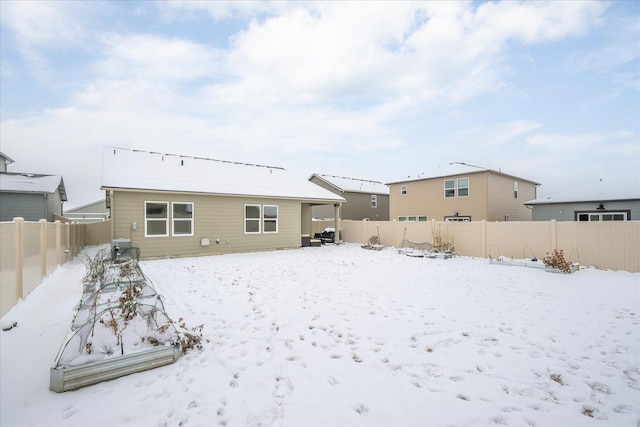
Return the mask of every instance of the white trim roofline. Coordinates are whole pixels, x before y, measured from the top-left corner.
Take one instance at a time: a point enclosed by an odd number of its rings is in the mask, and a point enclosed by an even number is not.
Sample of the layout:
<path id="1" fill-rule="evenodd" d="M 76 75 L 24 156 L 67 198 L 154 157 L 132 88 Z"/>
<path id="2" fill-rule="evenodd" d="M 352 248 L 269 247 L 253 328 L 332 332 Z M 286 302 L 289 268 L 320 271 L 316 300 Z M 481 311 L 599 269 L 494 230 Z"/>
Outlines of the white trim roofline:
<path id="1" fill-rule="evenodd" d="M 307 179 L 310 181 L 315 177 L 326 183 L 341 192 L 362 193 L 366 194 L 389 195 L 389 189 L 386 184 L 378 181 L 368 180 L 315 173 L 314 173 Z"/>

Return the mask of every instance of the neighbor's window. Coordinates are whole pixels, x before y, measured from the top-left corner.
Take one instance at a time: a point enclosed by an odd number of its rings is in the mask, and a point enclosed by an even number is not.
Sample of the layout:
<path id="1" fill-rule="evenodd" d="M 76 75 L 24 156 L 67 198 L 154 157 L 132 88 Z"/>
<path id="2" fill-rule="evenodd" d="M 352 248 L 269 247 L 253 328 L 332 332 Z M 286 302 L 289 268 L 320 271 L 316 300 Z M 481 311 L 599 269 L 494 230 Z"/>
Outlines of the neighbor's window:
<path id="1" fill-rule="evenodd" d="M 465 197 L 469 196 L 469 178 L 458 178 L 457 181 L 458 197 Z"/>
<path id="2" fill-rule="evenodd" d="M 189 202 L 174 202 L 172 205 L 172 211 L 173 215 L 172 219 L 173 225 L 173 235 L 178 236 L 193 236 L 194 232 L 193 221 L 193 203 Z"/>
<path id="3" fill-rule="evenodd" d="M 471 217 L 469 216 L 447 216 L 443 219 L 445 219 L 445 221 L 454 222 L 469 222 L 471 221 Z"/>
<path id="4" fill-rule="evenodd" d="M 278 205 L 264 205 L 263 208 L 263 233 L 278 233 Z"/>
<path id="5" fill-rule="evenodd" d="M 407 193 L 407 185 L 401 185 L 401 193 L 402 195 L 406 195 Z"/>
<path id="6" fill-rule="evenodd" d="M 418 221 L 421 222 L 426 222 L 428 219 L 428 217 L 426 216 L 418 216 Z"/>
<path id="7" fill-rule="evenodd" d="M 514 198 L 517 199 L 518 197 L 518 182 L 516 181 L 515 180 L 513 184 Z"/>
<path id="8" fill-rule="evenodd" d="M 377 195 L 371 195 L 371 208 L 377 208 Z"/>
<path id="9" fill-rule="evenodd" d="M 145 202 L 145 237 L 150 237 L 155 236 L 159 237 L 164 236 L 168 236 L 168 202 Z"/>
<path id="10" fill-rule="evenodd" d="M 245 205 L 245 214 L 244 218 L 245 222 L 245 234 L 255 234 L 260 233 L 261 211 L 261 205 Z"/>
<path id="11" fill-rule="evenodd" d="M 408 219 L 408 221 L 417 221 L 417 217 L 415 216 L 409 216 Z"/>
<path id="12" fill-rule="evenodd" d="M 447 198 L 455 197 L 455 180 L 451 179 L 449 180 L 445 180 L 444 183 L 444 197 Z"/>
<path id="13" fill-rule="evenodd" d="M 405 216 L 399 216 L 398 219 L 399 222 L 407 221 L 407 217 Z"/>
<path id="14" fill-rule="evenodd" d="M 626 221 L 628 217 L 628 212 L 584 212 L 582 213 L 577 213 L 577 221 L 590 221 L 594 222 L 603 221 Z"/>

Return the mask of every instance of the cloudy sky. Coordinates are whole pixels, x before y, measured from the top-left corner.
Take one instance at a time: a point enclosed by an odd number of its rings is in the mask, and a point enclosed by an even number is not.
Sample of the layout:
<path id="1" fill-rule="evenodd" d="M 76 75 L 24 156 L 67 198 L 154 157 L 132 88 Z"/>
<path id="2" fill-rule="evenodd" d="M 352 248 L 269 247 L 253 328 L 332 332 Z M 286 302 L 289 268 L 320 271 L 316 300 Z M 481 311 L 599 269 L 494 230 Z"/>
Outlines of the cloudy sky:
<path id="1" fill-rule="evenodd" d="M 72 207 L 100 199 L 102 147 L 113 146 L 280 166 L 307 177 L 314 172 L 389 182 L 432 171 L 451 162 L 462 162 L 500 170 L 541 183 L 540 195 L 603 180 L 614 185 L 640 186 L 640 1 L 470 2 L 194 2 L 1 1 L 0 6 L 1 28 L 0 150 L 14 160 L 8 171 L 63 175 Z"/>

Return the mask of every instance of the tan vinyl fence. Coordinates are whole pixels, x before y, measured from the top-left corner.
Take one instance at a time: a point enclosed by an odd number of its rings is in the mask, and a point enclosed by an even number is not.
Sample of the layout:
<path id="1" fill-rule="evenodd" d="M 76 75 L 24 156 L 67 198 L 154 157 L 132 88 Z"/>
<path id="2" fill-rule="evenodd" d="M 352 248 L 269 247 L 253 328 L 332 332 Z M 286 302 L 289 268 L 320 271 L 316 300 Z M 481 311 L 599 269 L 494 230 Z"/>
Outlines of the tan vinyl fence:
<path id="1" fill-rule="evenodd" d="M 514 222 L 455 222 L 433 221 L 418 222 L 380 221 L 351 221 L 345 220 L 340 222 L 341 239 L 346 242 L 365 244 L 373 236 L 379 237 L 382 245 L 398 248 L 423 243 L 433 244 L 435 235 L 450 239 L 458 255 L 487 258 L 495 258 L 502 256 L 519 259 L 536 257 L 540 259 L 555 249 L 564 249 L 566 259 L 587 266 L 594 266 L 601 269 L 622 270 L 630 272 L 640 272 L 640 221 L 590 222 L 560 222 L 552 221 Z M 313 221 L 313 233 L 321 232 L 325 227 L 333 227 L 333 221 Z"/>
<path id="2" fill-rule="evenodd" d="M 101 244 L 110 242 L 110 221 L 91 224 L 82 224 L 57 221 L 52 223 L 45 220 L 37 222 L 28 222 L 19 217 L 10 222 L 0 222 L 0 316 L 4 316 L 20 299 L 24 299 L 29 294 L 42 282 L 44 278 L 53 273 L 57 267 L 72 259 L 84 246 Z"/>

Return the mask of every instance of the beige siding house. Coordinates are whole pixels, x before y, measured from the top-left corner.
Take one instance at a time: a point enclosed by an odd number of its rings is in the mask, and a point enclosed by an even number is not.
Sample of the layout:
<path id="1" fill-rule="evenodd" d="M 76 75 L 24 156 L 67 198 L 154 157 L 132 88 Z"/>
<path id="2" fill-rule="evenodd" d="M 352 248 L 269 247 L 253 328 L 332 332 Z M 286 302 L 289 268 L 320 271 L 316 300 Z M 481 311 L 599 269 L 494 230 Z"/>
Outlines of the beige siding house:
<path id="1" fill-rule="evenodd" d="M 283 168 L 108 147 L 104 150 L 102 188 L 107 192 L 112 222 L 112 238 L 130 239 L 133 246 L 139 247 L 143 258 L 155 257 L 201 255 L 223 253 L 258 251 L 301 247 L 302 235 L 311 234 L 311 211 L 313 205 L 330 205 L 337 211 L 344 199 L 305 180 L 293 177 Z"/>
<path id="2" fill-rule="evenodd" d="M 375 181 L 313 173 L 308 180 L 346 199 L 341 208 L 339 214 L 341 219 L 346 220 L 361 220 L 366 219 L 378 221 L 389 221 L 389 188 L 385 184 Z M 335 213 L 331 206 L 314 206 L 312 210 L 313 217 L 317 219 L 330 219 L 334 218 Z"/>
<path id="3" fill-rule="evenodd" d="M 486 220 L 491 221 L 530 221 L 532 217 L 531 210 L 524 205 L 527 200 L 535 199 L 538 183 L 498 171 L 461 164 L 455 164 L 435 171 L 431 174 L 390 183 L 390 216 L 392 220 L 403 221 L 425 221 L 429 220 L 468 221 Z"/>

